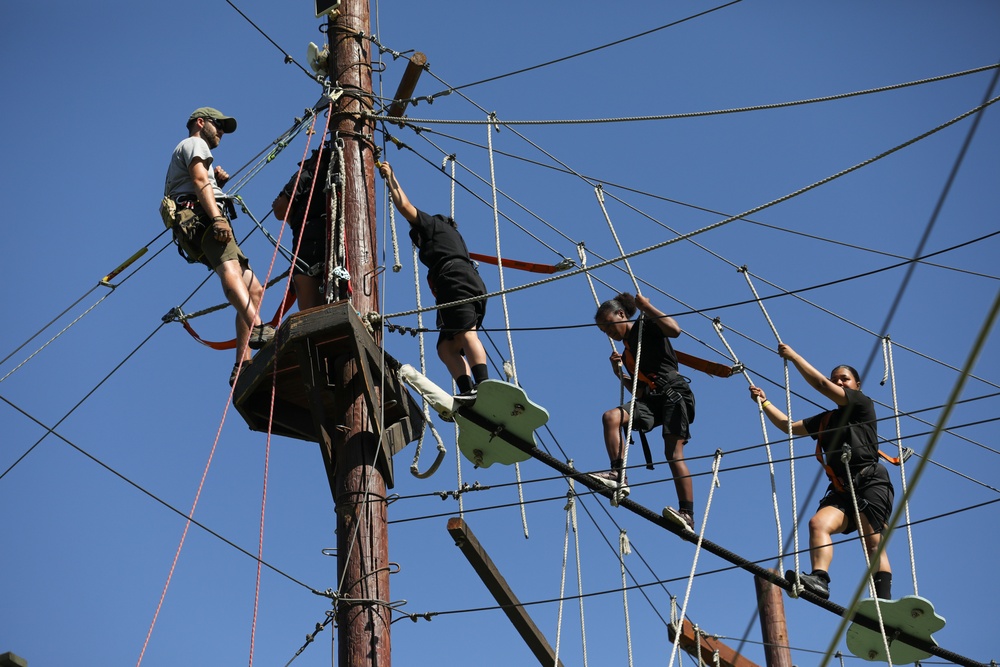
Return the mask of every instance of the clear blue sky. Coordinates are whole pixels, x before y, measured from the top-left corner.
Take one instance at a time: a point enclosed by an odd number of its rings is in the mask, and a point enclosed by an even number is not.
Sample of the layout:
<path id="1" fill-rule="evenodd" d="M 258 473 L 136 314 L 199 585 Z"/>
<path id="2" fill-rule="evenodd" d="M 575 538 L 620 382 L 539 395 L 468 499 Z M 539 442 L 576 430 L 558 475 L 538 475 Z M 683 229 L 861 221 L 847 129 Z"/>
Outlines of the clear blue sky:
<path id="1" fill-rule="evenodd" d="M 4 358 L 84 294 L 82 302 L 0 367 L 0 378 L 102 296 L 107 299 L 0 385 L 0 508 L 0 652 L 14 651 L 35 667 L 136 664 L 221 421 L 226 417 L 195 518 L 246 552 L 257 553 L 266 441 L 226 407 L 232 355 L 199 346 L 176 323 L 159 328 L 161 316 L 188 298 L 206 273 L 184 263 L 161 237 L 113 293 L 96 282 L 163 230 L 156 211 L 168 158 L 193 108 L 214 105 L 240 122 L 214 154 L 230 172 L 251 160 L 319 98 L 319 88 L 223 0 L 153 4 L 112 0 L 102 3 L 5 3 L 0 8 L 5 165 L 2 183 L 6 233 L 0 273 Z M 725 306 L 752 296 L 736 267 L 747 264 L 763 297 L 839 280 L 831 286 L 766 302 L 779 335 L 824 371 L 842 362 L 865 367 L 906 275 L 906 266 L 844 281 L 913 256 L 933 218 L 924 253 L 956 246 L 998 231 L 1000 109 L 986 108 L 947 195 L 941 198 L 973 124 L 971 117 L 864 168 L 739 221 L 631 260 L 646 294 L 686 329 L 678 349 L 725 362 L 711 319 L 722 318 L 730 344 L 772 396 L 781 398 L 782 367 L 771 331 L 756 305 Z M 644 248 L 770 202 L 898 146 L 979 105 L 989 92 L 992 70 L 906 89 L 788 108 L 682 119 L 610 124 L 517 126 L 494 132 L 495 169 L 502 210 L 527 231 L 501 223 L 502 251 L 510 258 L 548 262 L 575 257 L 577 241 L 605 259 L 618 255 L 592 186 L 605 182 L 609 213 L 627 251 Z M 848 93 L 995 64 L 1000 6 L 988 1 L 810 3 L 746 0 L 717 12 L 572 60 L 462 90 L 409 110 L 413 118 L 481 120 L 492 110 L 503 120 L 585 119 L 672 114 L 754 106 Z M 576 53 L 712 9 L 713 3 L 438 2 L 374 4 L 372 32 L 391 50 L 426 52 L 433 75 L 424 74 L 416 94 L 426 95 Z M 606 340 L 594 328 L 557 328 L 592 322 L 594 304 L 583 276 L 510 294 L 510 315 L 513 337 L 520 382 L 551 415 L 544 446 L 586 470 L 606 466 L 599 416 L 619 399 Z M 285 665 L 330 605 L 307 589 L 335 588 L 333 505 L 316 445 L 276 437 L 270 445 L 263 554 L 268 564 L 261 581 L 253 664 Z M 597 498 L 583 496 L 579 515 L 583 587 L 585 606 L 589 664 L 628 664 L 616 547 L 620 524 L 638 553 L 630 557 L 629 596 L 634 664 L 667 664 L 669 594 L 683 598 L 694 547 Z M 998 290 L 996 236 L 934 257 L 914 270 L 890 325 L 900 410 L 935 424 Z M 142 663 L 147 666 L 248 664 L 257 563 L 217 536 L 192 526 Z M 446 465 L 427 481 L 408 474 L 413 446 L 398 455 L 390 531 L 393 597 L 407 613 L 448 612 L 494 605 L 444 528 L 457 502 L 423 494 L 457 488 L 453 431 L 440 423 L 449 451 Z M 918 589 L 948 621 L 938 644 L 984 662 L 1000 658 L 996 635 L 997 503 L 913 526 Z M 559 596 L 566 484 L 537 461 L 522 465 L 530 539 L 524 539 L 509 467 L 475 470 L 463 460 L 462 480 L 500 487 L 465 496 L 466 519 L 524 602 Z M 970 379 L 941 437 L 909 506 L 915 522 L 998 499 L 1000 463 L 996 449 L 1000 346 L 993 332 Z M 392 625 L 395 664 L 532 664 L 530 655 L 500 611 L 489 610 Z M 767 468 L 762 448 L 726 455 L 706 527 L 710 540 L 771 566 L 777 550 Z M 449 180 L 435 168 L 445 154 L 458 153 L 460 182 L 490 201 L 486 127 L 425 124 L 435 132 L 395 131 L 412 150 L 387 153 L 415 205 L 432 212 L 447 211 Z M 699 406 L 689 458 L 761 444 L 759 419 L 741 377 L 721 380 L 690 372 Z M 697 577 L 687 615 L 709 633 L 759 642 L 752 579 L 740 570 Z M 238 4 L 279 45 L 304 65 L 307 42 L 323 42 L 309 2 Z M 820 664 L 839 620 L 806 601 L 785 600 L 796 665 Z M 301 137 L 243 189 L 247 204 L 261 217 L 303 153 Z M 493 254 L 493 211 L 460 190 L 456 216 L 472 251 Z M 632 472 L 633 499 L 655 510 L 676 500 L 666 466 Z M 847 603 L 864 566 L 854 540 L 836 547 L 832 600 Z M 414 307 L 408 242 L 402 272 L 382 274 L 387 314 Z M 561 655 L 567 665 L 583 665 L 577 602 L 565 607 Z M 914 592 L 904 531 L 889 542 L 897 596 Z M 892 414 L 880 353 L 863 379 L 883 418 Z M 793 370 L 793 416 L 805 417 L 827 407 Z M 810 515 L 819 496 L 805 500 L 819 467 L 806 457 L 795 466 L 800 509 Z M 908 446 L 926 454 L 931 426 L 908 416 L 899 422 Z M 699 522 L 706 509 L 711 458 L 692 459 Z M 233 315 L 221 312 L 194 323 L 206 339 L 230 338 Z M 257 270 L 265 274 L 274 250 L 258 231 L 243 247 Z M 490 300 L 485 328 L 507 357 L 501 301 Z M 776 467 L 783 530 L 792 530 L 788 464 Z M 329 629 L 292 664 L 330 665 Z M 400 360 L 418 364 L 416 340 L 390 333 L 386 348 Z M 532 605 L 531 615 L 554 644 L 558 606 Z M 187 303 L 191 311 L 222 301 L 214 278 Z M 387 57 L 382 91 L 394 92 L 405 62 Z M 627 275 L 609 266 L 595 275 L 614 289 L 632 289 Z M 703 553 L 697 571 L 712 572 L 728 564 Z M 775 458 L 787 458 L 788 444 L 769 430 Z M 74 444 L 49 435 L 11 468 L 46 432 L 30 415 Z M 432 358 L 430 377 L 446 383 L 444 368 Z M 747 643 L 744 654 L 763 664 L 761 647 Z M 536 279 L 509 270 L 508 287 Z M 483 267 L 484 280 L 496 290 L 496 269 Z M 266 296 L 264 311 L 275 311 L 278 288 Z M 432 461 L 433 442 L 426 443 L 421 470 Z M 885 419 L 879 433 L 893 438 L 896 426 Z M 590 180 L 553 169 L 557 160 Z M 245 215 L 236 221 L 238 237 L 250 230 Z M 571 568 L 566 594 L 578 593 Z"/>

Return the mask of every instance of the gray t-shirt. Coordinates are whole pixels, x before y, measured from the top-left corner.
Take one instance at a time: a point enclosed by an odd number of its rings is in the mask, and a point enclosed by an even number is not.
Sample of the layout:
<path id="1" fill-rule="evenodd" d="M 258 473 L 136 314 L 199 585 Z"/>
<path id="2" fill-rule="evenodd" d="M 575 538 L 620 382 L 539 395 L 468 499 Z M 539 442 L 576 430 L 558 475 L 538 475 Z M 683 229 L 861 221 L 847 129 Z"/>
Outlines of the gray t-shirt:
<path id="1" fill-rule="evenodd" d="M 216 181 L 212 163 L 214 158 L 208 145 L 201 137 L 196 136 L 186 138 L 177 145 L 172 154 L 165 179 L 164 195 L 173 197 L 184 194 L 197 195 L 194 184 L 190 176 L 189 167 L 194 160 L 200 158 L 204 163 L 208 171 L 209 179 L 217 200 L 221 200 L 225 196 Z"/>

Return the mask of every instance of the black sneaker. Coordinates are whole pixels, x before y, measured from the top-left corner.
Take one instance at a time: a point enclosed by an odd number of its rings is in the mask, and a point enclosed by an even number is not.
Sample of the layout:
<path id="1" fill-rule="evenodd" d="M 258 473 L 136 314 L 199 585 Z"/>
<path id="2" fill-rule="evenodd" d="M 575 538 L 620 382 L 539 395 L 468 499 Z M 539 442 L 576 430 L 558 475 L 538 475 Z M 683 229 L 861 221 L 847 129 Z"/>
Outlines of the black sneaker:
<path id="1" fill-rule="evenodd" d="M 611 470 L 597 473 L 588 473 L 588 477 L 609 489 L 617 492 L 622 500 L 629 495 L 630 491 L 627 480 L 627 475 L 623 478 L 622 483 L 618 483 L 619 475 L 618 471 Z"/>
<path id="2" fill-rule="evenodd" d="M 248 345 L 250 349 L 258 350 L 264 347 L 274 338 L 275 332 L 274 327 L 269 324 L 262 324 L 252 327 L 250 334 Z"/>
<path id="3" fill-rule="evenodd" d="M 785 578 L 794 585 L 798 582 L 802 584 L 805 590 L 824 600 L 828 600 L 830 595 L 828 582 L 819 576 L 810 574 L 797 573 L 791 569 L 785 573 Z"/>
<path id="4" fill-rule="evenodd" d="M 694 523 L 693 514 L 684 510 L 676 510 L 673 508 L 668 506 L 663 509 L 662 514 L 664 517 L 673 522 L 680 525 L 690 531 L 694 532 Z"/>
<path id="5" fill-rule="evenodd" d="M 477 389 L 471 389 L 471 390 L 458 394 L 453 397 L 456 407 L 469 406 L 473 405 L 477 398 Z"/>

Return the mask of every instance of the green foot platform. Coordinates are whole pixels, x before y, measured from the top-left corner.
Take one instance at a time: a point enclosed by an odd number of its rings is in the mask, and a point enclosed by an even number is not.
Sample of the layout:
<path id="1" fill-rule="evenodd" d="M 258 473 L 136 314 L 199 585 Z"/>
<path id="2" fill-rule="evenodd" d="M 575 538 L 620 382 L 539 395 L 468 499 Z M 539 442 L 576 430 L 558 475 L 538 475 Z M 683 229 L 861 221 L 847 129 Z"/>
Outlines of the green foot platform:
<path id="1" fill-rule="evenodd" d="M 494 462 L 508 465 L 528 459 L 529 455 L 503 440 L 499 435 L 505 433 L 527 443 L 534 443 L 534 431 L 546 423 L 549 415 L 545 409 L 529 400 L 522 389 L 512 384 L 497 380 L 485 380 L 478 385 L 476 402 L 472 405 L 462 408 L 455 413 L 455 419 L 459 426 L 458 445 L 464 456 L 478 467 L 489 468 Z"/>
<path id="2" fill-rule="evenodd" d="M 884 625 L 901 630 L 907 634 L 923 639 L 936 646 L 931 634 L 943 628 L 946 622 L 944 618 L 936 614 L 930 601 L 917 596 L 906 596 L 897 600 L 879 600 Z M 847 632 L 846 640 L 849 650 L 858 657 L 872 661 L 886 661 L 885 647 L 881 634 L 856 623 L 852 623 Z M 931 654 L 901 642 L 893 642 L 890 635 L 889 642 L 889 654 L 893 664 L 908 664 L 929 658 Z M 857 613 L 877 622 L 878 617 L 874 598 L 860 601 Z"/>

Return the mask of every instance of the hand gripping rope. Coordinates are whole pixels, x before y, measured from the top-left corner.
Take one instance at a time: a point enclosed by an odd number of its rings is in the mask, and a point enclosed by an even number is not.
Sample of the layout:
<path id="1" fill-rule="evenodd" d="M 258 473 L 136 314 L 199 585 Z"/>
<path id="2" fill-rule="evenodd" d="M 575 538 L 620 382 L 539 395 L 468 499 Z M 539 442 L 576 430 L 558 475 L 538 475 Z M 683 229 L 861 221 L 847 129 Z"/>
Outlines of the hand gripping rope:
<path id="1" fill-rule="evenodd" d="M 787 423 L 787 431 L 790 456 L 789 461 L 792 511 L 794 568 L 797 576 L 800 570 L 797 498 L 796 493 L 794 439 L 792 431 L 791 395 L 788 360 L 783 360 Z M 750 273 L 745 265 L 737 269 L 745 278 L 755 299 L 780 346 L 782 342 L 778 333 L 750 278 Z M 793 590 L 794 597 L 803 588 L 797 577 Z"/>
<path id="2" fill-rule="evenodd" d="M 777 494 L 776 481 L 774 467 L 762 402 L 758 399 L 758 407 L 761 426 L 767 459 L 771 486 L 772 501 L 776 525 L 778 550 L 777 548 L 778 560 L 777 566 L 779 572 L 784 572 L 783 561 L 783 548 L 782 544 L 783 538 Z M 735 367 L 739 367 L 749 386 L 754 386 L 748 373 L 740 362 L 723 334 L 723 326 L 720 318 L 713 319 L 713 325 L 721 341 L 728 351 L 735 363 Z"/>

